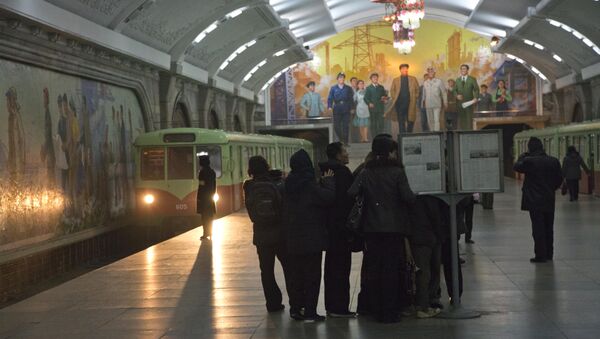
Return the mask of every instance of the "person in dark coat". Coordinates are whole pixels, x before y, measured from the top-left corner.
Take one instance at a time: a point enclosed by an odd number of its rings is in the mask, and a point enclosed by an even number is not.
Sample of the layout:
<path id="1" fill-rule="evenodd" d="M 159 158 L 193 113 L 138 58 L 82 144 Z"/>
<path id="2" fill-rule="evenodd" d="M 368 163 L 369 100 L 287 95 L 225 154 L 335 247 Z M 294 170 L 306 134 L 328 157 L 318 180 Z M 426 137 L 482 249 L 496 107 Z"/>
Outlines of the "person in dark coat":
<path id="1" fill-rule="evenodd" d="M 354 179 L 350 170 L 346 165 L 349 161 L 347 150 L 341 142 L 335 142 L 328 145 L 326 150 L 328 161 L 319 164 L 322 173 L 332 170 L 334 174 L 336 196 L 334 204 L 327 211 L 326 218 L 329 240 L 325 260 L 324 274 L 325 292 L 325 307 L 329 317 L 355 317 L 355 313 L 349 311 L 350 295 L 350 286 L 349 279 L 351 268 L 351 250 L 345 225 L 353 205 L 354 201 L 347 193 Z"/>
<path id="2" fill-rule="evenodd" d="M 203 155 L 198 158 L 199 160 L 200 170 L 198 176 L 199 184 L 197 194 L 197 213 L 201 214 L 203 229 L 202 241 L 211 238 L 212 234 L 212 225 L 216 211 L 216 204 L 214 200 L 214 197 L 216 193 L 216 175 L 214 170 L 210 166 L 210 159 L 208 155 Z"/>
<path id="3" fill-rule="evenodd" d="M 568 189 L 570 197 L 570 201 L 577 201 L 579 192 L 579 182 L 581 179 L 581 168 L 583 167 L 584 171 L 589 174 L 589 170 L 584 161 L 574 146 L 569 146 L 567 150 L 567 154 L 564 158 L 562 166 L 562 170 Z"/>
<path id="4" fill-rule="evenodd" d="M 353 197 L 359 194 L 363 195 L 365 203 L 363 210 L 364 215 L 363 230 L 365 235 L 366 247 L 364 253 L 367 269 L 367 286 L 368 310 L 378 321 L 386 323 L 396 322 L 400 320 L 401 277 L 400 270 L 405 260 L 405 238 L 409 235 L 410 227 L 409 211 L 415 199 L 415 195 L 411 190 L 403 167 L 397 159 L 397 152 L 398 144 L 387 135 L 379 135 L 374 138 L 372 145 L 373 159 L 367 163 L 354 182 L 348 193 Z"/>
<path id="5" fill-rule="evenodd" d="M 286 287 L 289 275 L 284 242 L 283 240 L 282 223 L 280 217 L 279 220 L 270 224 L 265 224 L 260 221 L 253 221 L 253 243 L 256 247 L 261 273 L 261 281 L 266 301 L 266 307 L 268 312 L 274 312 L 282 310 L 285 308 L 282 302 L 282 293 L 276 281 L 274 272 L 275 258 L 277 257 L 282 267 L 286 281 Z M 245 181 L 243 185 L 245 203 L 246 207 L 252 204 L 251 199 L 252 191 L 256 184 L 261 182 L 272 183 L 281 198 L 283 191 L 283 181 L 281 171 L 270 170 L 267 160 L 261 155 L 250 157 L 248 167 L 248 175 L 252 178 Z M 282 201 L 278 200 L 274 203 L 279 203 L 276 209 L 282 211 Z"/>
<path id="6" fill-rule="evenodd" d="M 444 202 L 433 196 L 427 195 L 417 196 L 416 202 L 410 214 L 412 223 L 411 233 L 409 239 L 412 252 L 415 263 L 419 269 L 416 274 L 416 314 L 418 318 L 428 318 L 433 317 L 440 313 L 440 309 L 431 307 L 432 304 L 439 303 L 438 290 L 440 286 L 441 256 L 441 245 L 444 238 L 443 229 L 443 218 L 441 214 Z"/>
<path id="7" fill-rule="evenodd" d="M 524 173 L 525 177 L 522 189 L 522 200 L 521 209 L 529 212 L 532 223 L 532 233 L 534 240 L 534 247 L 535 257 L 530 259 L 531 262 L 538 263 L 553 259 L 553 230 L 555 206 L 555 191 L 561 186 L 563 179 L 560 163 L 556 158 L 549 156 L 544 152 L 543 145 L 540 139 L 533 137 L 528 141 L 528 151 L 519 157 L 513 168 L 516 172 Z"/>
<path id="8" fill-rule="evenodd" d="M 285 181 L 284 212 L 284 220 L 290 271 L 291 275 L 289 279 L 290 315 L 293 319 L 309 322 L 325 320 L 323 316 L 317 314 L 316 310 L 320 288 L 322 253 L 327 247 L 327 231 L 324 221 L 325 208 L 333 204 L 335 200 L 335 182 L 333 176 L 333 171 L 329 170 L 323 176 L 320 183 L 316 180 L 314 167 L 308 153 L 302 149 L 292 155 L 290 162 L 291 171 Z M 300 313 L 303 307 L 305 312 Z"/>

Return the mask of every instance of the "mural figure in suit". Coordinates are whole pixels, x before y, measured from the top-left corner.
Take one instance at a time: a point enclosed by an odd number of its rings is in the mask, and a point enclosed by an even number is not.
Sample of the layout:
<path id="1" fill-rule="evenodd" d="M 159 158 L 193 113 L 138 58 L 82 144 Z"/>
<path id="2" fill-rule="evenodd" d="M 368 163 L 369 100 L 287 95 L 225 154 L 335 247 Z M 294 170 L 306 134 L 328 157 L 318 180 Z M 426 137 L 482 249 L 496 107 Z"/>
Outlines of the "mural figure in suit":
<path id="1" fill-rule="evenodd" d="M 394 79 L 391 86 L 390 92 L 390 96 L 392 103 L 385 115 L 386 118 L 391 116 L 392 122 L 396 118 L 399 124 L 399 133 L 412 133 L 414 125 L 416 119 L 417 103 L 419 95 L 419 84 L 416 78 L 413 76 L 408 75 L 409 64 L 401 64 L 400 67 L 401 76 Z M 397 114 L 391 114 L 393 110 Z"/>
<path id="2" fill-rule="evenodd" d="M 464 108 L 462 107 L 462 103 L 472 100 L 479 97 L 479 87 L 477 81 L 474 77 L 468 75 L 469 71 L 469 66 L 465 64 L 460 66 L 460 71 L 461 75 L 456 79 L 456 84 L 454 88 L 454 93 L 457 99 L 458 119 L 459 129 L 464 130 L 473 130 L 473 115 L 474 105 Z"/>

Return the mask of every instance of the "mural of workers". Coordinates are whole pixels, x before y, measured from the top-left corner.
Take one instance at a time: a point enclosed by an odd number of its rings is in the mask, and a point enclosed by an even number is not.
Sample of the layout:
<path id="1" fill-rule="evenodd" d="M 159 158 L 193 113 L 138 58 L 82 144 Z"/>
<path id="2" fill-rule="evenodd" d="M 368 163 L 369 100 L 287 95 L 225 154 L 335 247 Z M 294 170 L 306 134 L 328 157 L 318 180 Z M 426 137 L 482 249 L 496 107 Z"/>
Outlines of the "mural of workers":
<path id="1" fill-rule="evenodd" d="M 0 60 L 0 89 L 6 94 L 0 98 L 0 122 L 0 252 L 5 244 L 31 237 L 48 234 L 53 235 L 69 233 L 104 224 L 107 220 L 129 212 L 133 205 L 133 169 L 132 142 L 144 129 L 141 107 L 134 92 L 128 89 L 80 78 L 6 60 Z"/>

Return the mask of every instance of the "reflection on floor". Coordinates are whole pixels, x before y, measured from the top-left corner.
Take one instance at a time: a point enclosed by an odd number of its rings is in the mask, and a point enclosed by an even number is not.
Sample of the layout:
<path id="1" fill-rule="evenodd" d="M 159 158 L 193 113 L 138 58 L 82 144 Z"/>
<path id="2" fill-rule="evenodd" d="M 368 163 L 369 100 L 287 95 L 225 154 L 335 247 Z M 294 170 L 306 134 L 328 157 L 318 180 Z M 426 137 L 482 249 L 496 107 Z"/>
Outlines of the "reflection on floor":
<path id="1" fill-rule="evenodd" d="M 560 196 L 556 218 L 556 251 L 554 263 L 532 264 L 527 260 L 532 256 L 529 215 L 519 210 L 520 193 L 515 181 L 507 180 L 506 193 L 496 195 L 495 209 L 487 212 L 476 206 L 474 235 L 475 245 L 460 245 L 467 262 L 464 266 L 465 282 L 464 306 L 482 312 L 484 316 L 474 320 L 404 319 L 400 324 L 382 325 L 365 318 L 328 320 L 319 324 L 304 324 L 289 320 L 288 313 L 266 314 L 256 254 L 251 242 L 252 229 L 245 214 L 237 213 L 216 222 L 213 242 L 200 242 L 201 229 L 196 229 L 0 311 L 0 338 L 46 337 L 159 338 L 163 337 L 218 338 L 590 338 L 600 337 L 600 221 L 600 202 L 584 195 L 578 203 L 570 203 Z M 361 255 L 355 255 L 352 274 L 352 308 L 355 308 Z M 324 313 L 321 293 L 319 311 Z M 279 281 L 283 282 L 281 271 L 278 267 Z"/>

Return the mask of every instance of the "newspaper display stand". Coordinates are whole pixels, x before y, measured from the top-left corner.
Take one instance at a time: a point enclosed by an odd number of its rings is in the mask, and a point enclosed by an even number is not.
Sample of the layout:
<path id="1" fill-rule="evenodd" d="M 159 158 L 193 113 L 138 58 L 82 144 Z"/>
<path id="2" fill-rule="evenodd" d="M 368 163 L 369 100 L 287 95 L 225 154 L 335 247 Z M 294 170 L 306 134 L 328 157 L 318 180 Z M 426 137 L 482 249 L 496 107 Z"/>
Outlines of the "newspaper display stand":
<path id="1" fill-rule="evenodd" d="M 400 158 L 405 165 L 409 183 L 416 194 L 427 194 L 434 195 L 443 200 L 449 205 L 450 213 L 450 239 L 458 239 L 457 230 L 456 210 L 458 202 L 474 193 L 481 192 L 503 192 L 503 164 L 502 135 L 500 130 L 485 130 L 483 131 L 457 131 L 405 134 L 400 134 L 398 138 Z M 462 308 L 459 294 L 458 261 L 458 241 L 451 241 L 451 256 L 453 288 L 452 293 L 454 297 L 450 309 L 441 313 L 438 317 L 452 319 L 464 319 L 480 317 L 480 313 Z M 430 164 L 439 158 L 439 176 L 433 175 L 435 166 Z M 439 156 L 434 154 L 436 149 L 440 150 Z M 440 147 L 434 147 L 436 140 L 438 144 Z M 434 178 L 438 178 L 438 182 L 433 182 Z M 426 149 L 428 153 L 424 154 Z"/>

